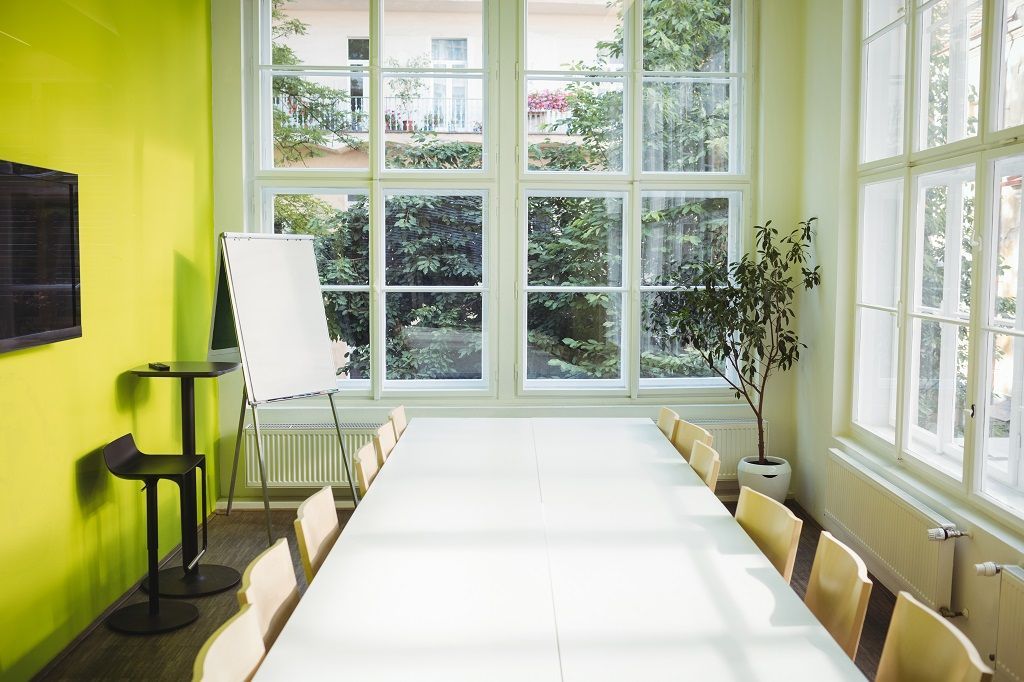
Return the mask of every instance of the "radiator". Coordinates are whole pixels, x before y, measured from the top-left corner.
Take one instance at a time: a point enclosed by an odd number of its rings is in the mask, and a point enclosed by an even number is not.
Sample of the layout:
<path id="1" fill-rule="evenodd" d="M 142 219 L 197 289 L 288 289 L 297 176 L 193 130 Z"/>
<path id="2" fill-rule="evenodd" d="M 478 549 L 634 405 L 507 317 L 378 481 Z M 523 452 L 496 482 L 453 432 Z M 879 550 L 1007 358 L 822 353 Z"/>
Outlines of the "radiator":
<path id="1" fill-rule="evenodd" d="M 1000 574 L 1000 589 L 997 642 L 996 646 L 995 677 L 996 682 L 1024 682 L 1024 612 L 1024 568 L 1016 566 L 1004 566 Z"/>
<path id="2" fill-rule="evenodd" d="M 281 424 L 261 425 L 261 431 L 268 487 L 298 488 L 349 485 L 341 458 L 337 434 L 333 423 L 318 424 Z M 350 460 L 356 451 L 371 440 L 380 424 L 364 422 L 341 422 L 341 430 L 346 452 Z M 246 470 L 246 484 L 251 487 L 261 486 L 255 431 L 251 425 L 245 429 L 244 439 Z"/>
<path id="3" fill-rule="evenodd" d="M 825 498 L 826 527 L 862 550 L 864 560 L 874 574 L 890 579 L 882 581 L 894 591 L 906 590 L 934 609 L 950 606 L 952 579 L 954 541 L 929 541 L 927 531 L 931 528 L 953 525 L 950 521 L 913 499 L 882 478 L 868 471 L 841 452 L 832 449 L 828 452 Z"/>
<path id="4" fill-rule="evenodd" d="M 758 441 L 756 420 L 704 420 L 698 424 L 707 430 L 713 435 L 713 447 L 719 453 L 721 460 L 719 480 L 737 480 L 737 465 L 743 457 L 758 455 Z M 768 423 L 764 422 L 766 442 L 768 437 Z"/>

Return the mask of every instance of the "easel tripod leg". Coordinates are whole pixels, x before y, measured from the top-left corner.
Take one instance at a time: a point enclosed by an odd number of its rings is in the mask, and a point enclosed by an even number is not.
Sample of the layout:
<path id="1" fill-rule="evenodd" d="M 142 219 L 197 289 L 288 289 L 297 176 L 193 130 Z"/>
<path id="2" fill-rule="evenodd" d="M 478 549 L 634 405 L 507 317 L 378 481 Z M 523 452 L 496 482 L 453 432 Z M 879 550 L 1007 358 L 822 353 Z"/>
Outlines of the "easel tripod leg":
<path id="1" fill-rule="evenodd" d="M 264 455 L 262 445 L 262 436 L 259 423 L 257 406 L 253 403 L 252 408 L 257 450 L 258 456 L 262 490 L 265 511 L 268 546 L 273 544 L 273 538 L 271 524 L 270 506 L 267 485 Z"/>
<path id="2" fill-rule="evenodd" d="M 247 407 L 247 388 L 243 385 L 241 405 L 236 437 L 234 456 L 229 491 L 229 496 L 226 513 L 230 515 L 232 507 L 240 452 L 243 434 L 244 423 Z"/>
<path id="3" fill-rule="evenodd" d="M 359 499 L 345 447 L 344 440 L 341 430 L 339 420 L 333 399 L 333 394 L 328 393 L 328 396 L 339 442 L 342 460 L 350 487 L 354 506 L 358 505 Z"/>

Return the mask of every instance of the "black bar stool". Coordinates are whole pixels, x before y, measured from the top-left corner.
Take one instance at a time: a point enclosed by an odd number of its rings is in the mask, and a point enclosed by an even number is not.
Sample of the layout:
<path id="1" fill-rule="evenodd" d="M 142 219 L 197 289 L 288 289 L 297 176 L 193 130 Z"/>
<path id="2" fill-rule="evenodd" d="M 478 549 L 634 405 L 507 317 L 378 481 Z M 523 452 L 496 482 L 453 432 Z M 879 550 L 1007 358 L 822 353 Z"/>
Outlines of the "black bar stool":
<path id="1" fill-rule="evenodd" d="M 104 447 L 104 458 L 107 468 L 114 476 L 129 480 L 142 480 L 145 485 L 147 509 L 147 532 L 149 597 L 148 601 L 121 607 L 106 620 L 113 630 L 128 634 L 154 634 L 169 631 L 185 626 L 198 618 L 198 610 L 193 604 L 159 598 L 158 516 L 157 484 L 160 479 L 172 480 L 182 489 L 188 477 L 194 477 L 197 469 L 205 467 L 204 455 L 147 455 L 139 451 L 131 434 L 126 434 Z M 206 499 L 206 479 L 202 476 L 202 496 Z"/>

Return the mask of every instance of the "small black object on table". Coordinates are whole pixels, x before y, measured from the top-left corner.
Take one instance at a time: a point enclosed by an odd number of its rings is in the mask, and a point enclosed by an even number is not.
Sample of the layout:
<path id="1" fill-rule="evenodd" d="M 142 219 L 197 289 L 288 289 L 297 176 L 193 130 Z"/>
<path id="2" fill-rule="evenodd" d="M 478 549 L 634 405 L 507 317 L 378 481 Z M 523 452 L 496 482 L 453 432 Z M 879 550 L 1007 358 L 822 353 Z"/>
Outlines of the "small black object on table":
<path id="1" fill-rule="evenodd" d="M 206 517 L 204 512 L 202 524 L 203 545 L 200 551 L 197 535 L 196 489 L 195 476 L 190 476 L 181 487 L 182 568 L 173 567 L 161 570 L 157 586 L 160 596 L 177 597 L 192 597 L 213 594 L 226 590 L 239 583 L 241 577 L 238 571 L 230 567 L 212 564 L 199 565 L 199 560 L 206 551 L 207 541 Z M 180 380 L 181 393 L 182 457 L 196 457 L 195 397 L 194 388 L 196 378 L 213 378 L 237 370 L 239 363 L 232 362 L 167 362 L 168 369 L 154 369 L 148 365 L 139 366 L 129 371 L 136 376 L 154 378 L 176 378 Z M 205 481 L 205 462 L 198 464 Z M 149 589 L 148 578 L 143 584 L 144 589 Z"/>
<path id="2" fill-rule="evenodd" d="M 203 466 L 204 458 L 200 455 L 146 455 L 139 451 L 131 434 L 126 434 L 104 447 L 103 453 L 106 466 L 112 474 L 122 479 L 143 481 L 145 485 L 147 513 L 148 576 L 155 589 L 149 591 L 149 600 L 119 608 L 106 621 L 113 630 L 128 634 L 156 634 L 180 628 L 196 620 L 199 614 L 197 608 L 189 603 L 159 599 L 158 515 L 157 486 L 161 479 L 173 481 L 182 489 L 188 480 L 194 483 L 196 470 Z M 206 490 L 204 481 L 203 487 L 204 499 Z"/>

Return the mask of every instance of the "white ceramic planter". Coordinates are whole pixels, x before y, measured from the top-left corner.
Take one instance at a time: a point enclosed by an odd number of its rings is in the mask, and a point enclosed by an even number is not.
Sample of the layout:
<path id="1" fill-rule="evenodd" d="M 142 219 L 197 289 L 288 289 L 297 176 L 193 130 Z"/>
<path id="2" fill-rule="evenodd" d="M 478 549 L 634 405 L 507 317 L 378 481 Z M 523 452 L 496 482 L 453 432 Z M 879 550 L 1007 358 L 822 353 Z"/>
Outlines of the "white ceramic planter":
<path id="1" fill-rule="evenodd" d="M 791 477 L 791 467 L 785 459 L 770 456 L 765 459 L 774 463 L 769 465 L 757 465 L 758 458 L 754 456 L 741 459 L 738 465 L 738 481 L 741 486 L 749 487 L 780 502 L 784 501 L 788 493 Z"/>

